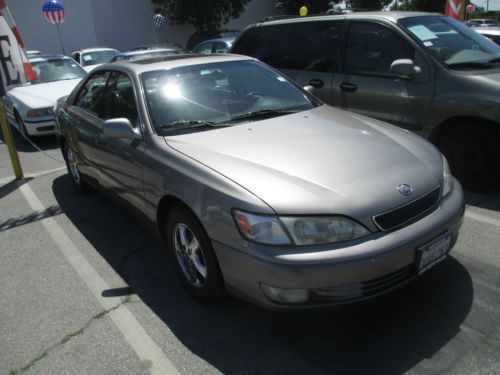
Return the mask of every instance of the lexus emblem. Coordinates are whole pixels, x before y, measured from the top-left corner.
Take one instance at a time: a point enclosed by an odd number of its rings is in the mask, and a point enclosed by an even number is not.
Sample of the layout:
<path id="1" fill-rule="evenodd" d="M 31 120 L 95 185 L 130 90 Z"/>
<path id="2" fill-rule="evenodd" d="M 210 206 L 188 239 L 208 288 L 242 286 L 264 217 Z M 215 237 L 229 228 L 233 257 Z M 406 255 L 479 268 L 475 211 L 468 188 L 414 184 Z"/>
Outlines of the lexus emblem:
<path id="1" fill-rule="evenodd" d="M 397 190 L 403 195 L 407 196 L 412 194 L 413 190 L 412 186 L 411 186 L 407 184 L 400 184 L 397 186 Z"/>

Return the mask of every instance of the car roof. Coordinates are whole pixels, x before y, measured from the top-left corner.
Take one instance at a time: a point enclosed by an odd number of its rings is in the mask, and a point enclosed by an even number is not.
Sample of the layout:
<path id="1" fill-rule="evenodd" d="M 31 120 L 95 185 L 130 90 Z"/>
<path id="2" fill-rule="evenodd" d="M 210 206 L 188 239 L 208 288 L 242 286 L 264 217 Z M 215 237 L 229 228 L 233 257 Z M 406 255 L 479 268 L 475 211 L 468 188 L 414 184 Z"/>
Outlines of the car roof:
<path id="1" fill-rule="evenodd" d="M 101 47 L 96 47 L 94 48 L 84 48 L 73 51 L 72 53 L 81 52 L 89 52 L 106 51 L 117 51 L 117 50 L 113 48 Z"/>
<path id="2" fill-rule="evenodd" d="M 149 54 L 157 52 L 177 52 L 177 50 L 173 48 L 153 48 L 155 49 L 141 50 L 134 50 L 130 51 L 122 52 L 116 55 L 117 56 L 134 56 L 144 54 Z"/>
<path id="3" fill-rule="evenodd" d="M 500 27 L 485 27 L 483 28 L 473 28 L 473 30 L 481 34 L 490 35 L 500 35 Z"/>
<path id="4" fill-rule="evenodd" d="M 257 25 L 264 25 L 279 24 L 301 22 L 307 22 L 320 20 L 341 19 L 368 19 L 372 18 L 377 19 L 384 19 L 396 23 L 399 19 L 423 16 L 443 16 L 442 14 L 436 13 L 421 12 L 399 11 L 374 11 L 368 12 L 359 12 L 336 14 L 313 15 L 305 17 L 293 16 L 286 18 L 272 19 L 272 17 L 256 24 Z"/>
<path id="5" fill-rule="evenodd" d="M 225 62 L 232 61 L 252 61 L 256 59 L 247 56 L 231 54 L 178 54 L 176 55 L 172 55 L 139 60 L 128 62 L 120 62 L 108 63 L 100 66 L 94 71 L 120 68 L 137 75 L 150 71 L 162 70 L 166 70 L 179 67 L 209 63 Z"/>
<path id="6" fill-rule="evenodd" d="M 50 55 L 44 55 L 34 56 L 28 60 L 31 62 L 34 62 L 45 61 L 61 59 L 72 59 L 69 57 L 64 55 L 52 54 Z"/>

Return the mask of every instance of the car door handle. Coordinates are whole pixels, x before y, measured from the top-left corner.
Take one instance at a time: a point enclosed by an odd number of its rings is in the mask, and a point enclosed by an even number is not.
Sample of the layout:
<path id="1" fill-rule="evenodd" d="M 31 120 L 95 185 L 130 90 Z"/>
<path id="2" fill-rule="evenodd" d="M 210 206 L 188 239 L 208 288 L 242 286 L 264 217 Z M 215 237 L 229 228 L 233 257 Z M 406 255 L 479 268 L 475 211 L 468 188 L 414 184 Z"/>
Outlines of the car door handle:
<path id="1" fill-rule="evenodd" d="M 344 82 L 340 84 L 340 89 L 345 92 L 355 92 L 357 89 L 357 85 L 348 82 Z"/>
<path id="2" fill-rule="evenodd" d="M 317 89 L 322 88 L 324 85 L 324 81 L 320 79 L 312 79 L 309 81 L 309 85 Z"/>

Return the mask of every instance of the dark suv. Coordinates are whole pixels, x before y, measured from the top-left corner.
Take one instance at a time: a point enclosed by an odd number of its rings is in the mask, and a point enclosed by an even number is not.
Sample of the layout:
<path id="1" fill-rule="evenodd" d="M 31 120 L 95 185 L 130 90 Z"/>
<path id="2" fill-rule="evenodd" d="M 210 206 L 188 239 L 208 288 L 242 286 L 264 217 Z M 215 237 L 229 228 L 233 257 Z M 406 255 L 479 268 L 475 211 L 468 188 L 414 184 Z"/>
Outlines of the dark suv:
<path id="1" fill-rule="evenodd" d="M 480 190 L 494 186 L 500 182 L 500 47 L 459 22 L 438 14 L 407 12 L 366 12 L 347 14 L 272 20 L 252 25 L 246 28 L 232 47 L 231 52 L 255 57 L 280 70 L 303 86 L 313 86 L 317 96 L 327 103 L 347 110 L 389 122 L 417 133 L 431 140 L 444 152 L 456 177 L 469 189 Z"/>

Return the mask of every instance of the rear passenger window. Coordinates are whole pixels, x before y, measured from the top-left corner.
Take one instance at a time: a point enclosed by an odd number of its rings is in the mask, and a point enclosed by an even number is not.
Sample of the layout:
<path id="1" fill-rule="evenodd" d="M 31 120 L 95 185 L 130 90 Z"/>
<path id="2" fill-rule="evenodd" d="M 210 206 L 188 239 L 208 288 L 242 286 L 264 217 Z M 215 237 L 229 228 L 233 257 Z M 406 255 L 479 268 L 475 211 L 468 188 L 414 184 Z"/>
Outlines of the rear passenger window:
<path id="1" fill-rule="evenodd" d="M 390 67 L 393 62 L 398 59 L 414 59 L 415 53 L 414 48 L 405 40 L 399 35 L 387 27 L 376 23 L 368 22 L 353 22 L 350 28 L 348 43 L 345 55 L 345 68 L 348 73 L 380 74 L 385 75 L 390 74 Z"/>
<path id="2" fill-rule="evenodd" d="M 342 24 L 342 21 L 324 21 L 320 22 L 303 22 L 276 26 L 276 31 L 268 55 L 262 60 L 275 68 L 282 69 L 287 69 L 326 72 L 331 72 L 336 61 L 338 45 L 340 40 Z"/>

